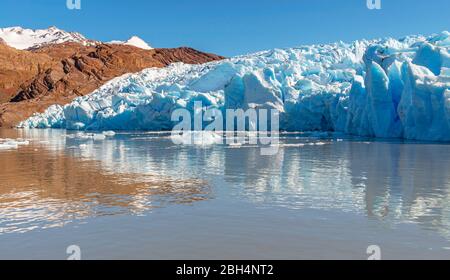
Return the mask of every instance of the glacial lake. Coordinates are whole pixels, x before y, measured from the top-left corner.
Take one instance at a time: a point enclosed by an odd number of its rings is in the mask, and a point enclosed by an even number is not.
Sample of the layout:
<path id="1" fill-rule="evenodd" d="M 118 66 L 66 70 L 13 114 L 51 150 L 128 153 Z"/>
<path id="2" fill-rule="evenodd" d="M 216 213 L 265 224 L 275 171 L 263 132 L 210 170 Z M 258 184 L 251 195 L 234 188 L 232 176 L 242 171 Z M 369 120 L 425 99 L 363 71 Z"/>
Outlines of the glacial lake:
<path id="1" fill-rule="evenodd" d="M 262 155 L 258 146 L 198 145 L 174 145 L 166 133 L 124 132 L 102 140 L 82 139 L 65 130 L 0 130 L 0 138 L 25 138 L 30 144 L 0 151 L 0 259 L 67 259 L 66 248 L 71 245 L 80 246 L 82 259 L 363 259 L 368 259 L 367 248 L 371 245 L 380 246 L 382 259 L 450 259 L 450 144 L 424 143 L 328 136 L 324 134 L 282 134 L 278 152 L 274 155 Z"/>

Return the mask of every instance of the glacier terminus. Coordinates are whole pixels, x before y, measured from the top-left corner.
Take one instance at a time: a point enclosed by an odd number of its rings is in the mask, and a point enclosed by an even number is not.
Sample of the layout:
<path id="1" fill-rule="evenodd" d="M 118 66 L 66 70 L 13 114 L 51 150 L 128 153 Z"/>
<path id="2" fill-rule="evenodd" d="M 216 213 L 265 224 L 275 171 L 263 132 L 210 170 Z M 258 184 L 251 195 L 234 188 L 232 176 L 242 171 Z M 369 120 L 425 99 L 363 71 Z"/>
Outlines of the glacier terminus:
<path id="1" fill-rule="evenodd" d="M 428 141 L 450 141 L 450 32 L 443 32 L 429 36 L 410 36 L 399 39 L 392 38 L 307 46 L 285 49 L 278 49 L 230 58 L 221 61 L 198 65 L 176 63 L 162 69 L 151 68 L 138 73 L 124 75 L 109 82 L 89 95 L 77 98 L 70 104 L 63 106 L 55 105 L 19 124 L 20 128 L 62 128 L 72 130 L 171 130 L 175 124 L 171 119 L 172 112 L 183 107 L 193 112 L 195 102 L 202 102 L 204 110 L 215 108 L 219 110 L 234 109 L 277 109 L 280 113 L 280 130 L 285 131 L 329 131 L 367 137 L 406 139 Z"/>

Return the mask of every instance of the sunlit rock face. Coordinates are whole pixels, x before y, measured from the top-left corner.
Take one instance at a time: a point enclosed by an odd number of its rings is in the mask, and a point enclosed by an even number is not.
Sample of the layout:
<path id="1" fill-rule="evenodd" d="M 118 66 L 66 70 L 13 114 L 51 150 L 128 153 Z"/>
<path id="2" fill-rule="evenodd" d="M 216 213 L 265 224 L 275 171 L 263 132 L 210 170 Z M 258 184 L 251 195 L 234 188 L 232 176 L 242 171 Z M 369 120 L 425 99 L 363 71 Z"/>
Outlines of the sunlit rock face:
<path id="1" fill-rule="evenodd" d="M 36 115 L 21 123 L 19 127 L 38 128 L 61 128 L 87 130 L 169 130 L 176 124 L 170 120 L 173 110 L 184 108 L 194 112 L 194 102 L 201 101 L 205 109 L 216 108 L 220 110 L 257 108 L 276 109 L 281 113 L 280 129 L 290 131 L 333 131 L 362 136 L 386 138 L 400 138 L 416 140 L 450 141 L 450 33 L 444 32 L 430 37 L 412 36 L 399 39 L 363 40 L 348 44 L 340 42 L 336 44 L 304 46 L 288 49 L 277 49 L 200 65 L 173 64 L 163 69 L 147 69 L 137 74 L 129 74 L 111 81 L 89 95 L 75 99 L 71 104 L 64 106 L 52 106 L 45 113 Z"/>

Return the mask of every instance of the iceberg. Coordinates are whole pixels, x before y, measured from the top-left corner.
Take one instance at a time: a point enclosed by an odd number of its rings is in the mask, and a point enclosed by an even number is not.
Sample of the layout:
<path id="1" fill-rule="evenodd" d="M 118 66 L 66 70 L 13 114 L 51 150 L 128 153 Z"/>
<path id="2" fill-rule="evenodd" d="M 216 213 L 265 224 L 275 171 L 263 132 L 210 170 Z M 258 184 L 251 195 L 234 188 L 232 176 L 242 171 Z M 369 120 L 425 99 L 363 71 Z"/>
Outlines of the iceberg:
<path id="1" fill-rule="evenodd" d="M 21 146 L 26 146 L 30 144 L 31 143 L 27 140 L 21 139 L 8 139 L 10 138 L 4 139 L 0 138 L 0 151 L 4 150 L 8 150 L 17 149 Z"/>
<path id="2" fill-rule="evenodd" d="M 88 131 L 135 130 L 171 130 L 176 124 L 170 118 L 175 110 L 184 108 L 196 114 L 194 103 L 201 101 L 204 110 L 213 109 L 217 110 L 258 108 L 275 109 L 280 112 L 280 129 L 284 131 L 303 131 L 334 132 L 367 137 L 406 139 L 428 141 L 450 141 L 450 32 L 443 32 L 429 36 L 410 36 L 400 39 L 391 38 L 306 46 L 265 51 L 200 65 L 191 65 L 176 63 L 162 69 L 151 68 L 135 74 L 127 74 L 111 81 L 90 94 L 76 99 L 66 106 L 53 105 L 41 114 L 36 114 L 18 125 L 23 128 L 59 128 Z"/>
<path id="3" fill-rule="evenodd" d="M 222 135 L 216 133 L 211 131 L 188 131 L 190 132 L 176 133 L 170 136 L 172 141 L 177 144 L 189 145 L 208 146 L 216 144 L 223 144 L 223 139 Z"/>

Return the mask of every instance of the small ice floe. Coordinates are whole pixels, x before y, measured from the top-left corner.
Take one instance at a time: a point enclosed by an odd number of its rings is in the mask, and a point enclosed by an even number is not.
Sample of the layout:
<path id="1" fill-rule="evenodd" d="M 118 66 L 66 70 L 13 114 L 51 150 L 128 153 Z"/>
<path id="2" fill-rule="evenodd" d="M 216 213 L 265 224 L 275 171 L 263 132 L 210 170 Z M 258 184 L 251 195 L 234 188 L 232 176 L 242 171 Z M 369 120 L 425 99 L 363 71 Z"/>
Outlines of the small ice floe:
<path id="1" fill-rule="evenodd" d="M 191 131 L 187 132 L 183 132 L 180 134 L 177 133 L 170 136 L 173 143 L 179 145 L 193 145 L 206 146 L 218 144 L 223 144 L 223 137 L 220 135 L 212 131 Z"/>
<path id="2" fill-rule="evenodd" d="M 26 146 L 30 144 L 31 143 L 27 140 L 23 140 L 25 139 L 17 138 L 19 139 L 0 139 L 0 150 L 4 150 L 17 149 L 21 146 Z"/>
<path id="3" fill-rule="evenodd" d="M 104 131 L 102 134 L 107 137 L 113 137 L 117 134 L 113 131 Z"/>
<path id="4" fill-rule="evenodd" d="M 102 134 L 94 134 L 92 137 L 93 140 L 105 140 L 106 138 L 106 136 Z"/>
<path id="5" fill-rule="evenodd" d="M 88 146 L 86 144 L 82 144 L 78 146 L 80 147 L 78 148 L 83 149 L 87 149 Z"/>
<path id="6" fill-rule="evenodd" d="M 304 146 L 306 145 L 303 143 L 296 143 L 292 144 L 280 144 L 280 147 L 293 148 L 305 147 Z"/>
<path id="7" fill-rule="evenodd" d="M 242 143 L 236 142 L 238 143 L 230 143 L 227 145 L 231 148 L 238 148 L 242 147 Z"/>
<path id="8" fill-rule="evenodd" d="M 77 139 L 90 140 L 90 139 L 98 141 L 103 140 L 105 140 L 107 136 L 103 133 L 90 133 L 81 132 L 74 134 L 70 134 L 65 137 L 69 138 L 73 138 Z"/>

